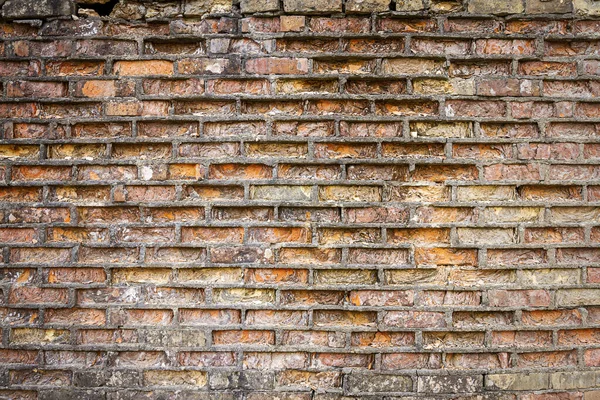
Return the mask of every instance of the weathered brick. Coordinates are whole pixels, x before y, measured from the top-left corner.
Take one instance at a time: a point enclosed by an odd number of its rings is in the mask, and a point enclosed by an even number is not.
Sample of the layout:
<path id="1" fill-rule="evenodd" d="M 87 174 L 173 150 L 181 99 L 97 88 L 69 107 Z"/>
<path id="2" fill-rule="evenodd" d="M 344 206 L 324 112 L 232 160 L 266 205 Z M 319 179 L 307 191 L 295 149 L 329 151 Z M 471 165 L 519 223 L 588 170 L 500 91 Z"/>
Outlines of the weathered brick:
<path id="1" fill-rule="evenodd" d="M 317 1 L 313 0 L 285 0 L 283 4 L 284 11 L 291 13 L 325 13 L 338 12 L 342 11 L 342 5 L 341 1 L 333 1 L 328 4 L 323 4 Z"/>
<path id="2" fill-rule="evenodd" d="M 144 380 L 149 386 L 189 386 L 204 387 L 207 383 L 206 373 L 199 371 L 179 371 L 157 370 L 144 371 Z"/>
<path id="3" fill-rule="evenodd" d="M 593 289 L 576 289 L 570 290 L 564 289 L 566 290 L 559 290 L 557 293 L 557 297 L 556 301 L 558 305 L 563 306 L 595 305 L 599 303 L 600 301 L 598 297 L 598 291 Z"/>
<path id="4" fill-rule="evenodd" d="M 410 390 L 412 387 L 412 380 L 410 377 L 406 376 L 376 374 L 350 374 L 347 379 L 348 391 L 353 394 L 358 393 L 394 392 L 404 392 Z"/>
<path id="5" fill-rule="evenodd" d="M 173 75 L 173 63 L 165 60 L 150 60 L 146 61 L 116 61 L 113 67 L 115 74 L 125 76 L 161 75 Z"/>
<path id="6" fill-rule="evenodd" d="M 303 74 L 308 72 L 308 60 L 301 58 L 297 59 L 285 58 L 256 58 L 246 61 L 246 72 L 253 74 L 265 75 L 276 74 Z"/>
<path id="7" fill-rule="evenodd" d="M 483 380 L 481 376 L 469 376 L 465 377 L 461 376 L 424 376 L 419 378 L 417 384 L 418 386 L 417 391 L 427 393 L 467 393 L 480 391 L 483 385 Z"/>
<path id="8" fill-rule="evenodd" d="M 485 385 L 487 388 L 499 390 L 508 390 L 527 391 L 544 389 L 549 387 L 549 373 L 522 373 L 520 374 L 491 374 L 486 376 L 485 381 Z"/>
<path id="9" fill-rule="evenodd" d="M 600 166 L 598 84 L 600 52 L 598 10 L 591 0 L 455 0 L 353 0 L 328 2 L 309 0 L 212 0 L 137 0 L 1 1 L 0 134 L 0 231 L 1 337 L 0 398 L 131 400 L 135 398 L 327 400 L 358 398 L 479 398 L 489 400 L 594 400 L 597 396 L 599 353 L 600 213 Z"/>

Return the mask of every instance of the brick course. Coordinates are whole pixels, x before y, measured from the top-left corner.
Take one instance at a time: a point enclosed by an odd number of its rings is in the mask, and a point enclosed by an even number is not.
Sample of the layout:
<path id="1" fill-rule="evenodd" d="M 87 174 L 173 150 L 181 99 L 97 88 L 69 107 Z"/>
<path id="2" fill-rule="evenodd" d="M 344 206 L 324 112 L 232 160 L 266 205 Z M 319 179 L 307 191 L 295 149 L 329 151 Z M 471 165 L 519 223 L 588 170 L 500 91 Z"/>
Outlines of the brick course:
<path id="1" fill-rule="evenodd" d="M 346 400 L 365 399 L 595 400 L 600 398 L 600 105 L 599 3 L 592 0 L 479 0 L 457 1 L 385 0 L 254 0 L 118 1 L 0 0 L 0 332 L 0 399 Z"/>

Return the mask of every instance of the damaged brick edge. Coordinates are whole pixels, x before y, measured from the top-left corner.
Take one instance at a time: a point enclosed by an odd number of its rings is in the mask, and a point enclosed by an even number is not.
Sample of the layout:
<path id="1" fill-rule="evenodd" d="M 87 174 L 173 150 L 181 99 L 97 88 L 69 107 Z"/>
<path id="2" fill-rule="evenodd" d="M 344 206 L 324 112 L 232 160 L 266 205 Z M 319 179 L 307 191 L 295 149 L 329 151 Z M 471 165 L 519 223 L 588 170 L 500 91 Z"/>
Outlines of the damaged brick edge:
<path id="1" fill-rule="evenodd" d="M 0 0 L 1 18 L 8 20 L 38 20 L 79 15 L 84 16 L 102 16 L 130 20 L 185 17 L 206 17 L 210 15 L 237 14 L 285 13 L 304 14 L 358 14 L 399 12 L 404 13 L 455 13 L 479 15 L 526 15 L 559 14 L 590 16 L 600 16 L 600 0 L 450 0 L 446 1 L 426 0 L 153 0 Z M 102 9 L 102 14 L 96 13 L 95 9 Z"/>

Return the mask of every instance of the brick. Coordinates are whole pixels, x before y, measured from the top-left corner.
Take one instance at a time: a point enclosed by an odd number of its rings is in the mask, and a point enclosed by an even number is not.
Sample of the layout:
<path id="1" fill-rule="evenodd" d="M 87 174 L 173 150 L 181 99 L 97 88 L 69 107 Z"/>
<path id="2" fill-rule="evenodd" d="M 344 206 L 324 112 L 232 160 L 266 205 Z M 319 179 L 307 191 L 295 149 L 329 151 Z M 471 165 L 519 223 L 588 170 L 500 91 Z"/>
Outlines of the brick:
<path id="1" fill-rule="evenodd" d="M 273 304 L 275 300 L 275 292 L 271 290 L 253 289 L 216 289 L 213 293 L 213 301 L 218 304 Z"/>
<path id="2" fill-rule="evenodd" d="M 573 76 L 576 72 L 576 65 L 572 63 L 554 62 L 525 61 L 524 61 L 519 64 L 519 73 L 524 75 L 543 76 L 559 76 L 566 77 Z"/>
<path id="3" fill-rule="evenodd" d="M 338 311 L 330 311 L 322 310 L 314 313 L 313 316 L 315 325 L 320 326 L 330 326 L 328 327 L 336 326 L 348 326 L 371 327 L 375 326 L 376 320 L 376 314 L 372 312 L 360 312 Z"/>
<path id="4" fill-rule="evenodd" d="M 329 4 L 324 4 L 314 0 L 285 0 L 283 4 L 284 11 L 290 13 L 319 13 L 342 12 L 342 5 L 340 1 L 334 1 Z"/>
<path id="5" fill-rule="evenodd" d="M 578 289 L 568 290 L 559 290 L 557 293 L 557 304 L 561 306 L 595 305 L 599 302 L 598 297 L 598 292 L 593 289 Z"/>
<path id="6" fill-rule="evenodd" d="M 476 291 L 427 291 L 420 294 L 419 302 L 426 305 L 438 305 L 449 306 L 457 304 L 472 305 L 481 305 L 481 293 Z"/>
<path id="7" fill-rule="evenodd" d="M 184 80 L 179 79 L 175 80 L 165 79 L 147 79 L 143 80 L 142 85 L 144 93 L 154 95 L 164 95 L 164 93 L 169 93 L 173 96 L 185 96 L 196 95 L 204 93 L 204 80 L 191 78 Z"/>
<path id="8" fill-rule="evenodd" d="M 447 115 L 451 117 L 458 116 L 466 117 L 467 116 L 492 117 L 502 117 L 506 112 L 506 108 L 504 103 L 496 101 L 485 101 L 477 102 L 462 100 L 450 100 L 446 105 L 445 111 Z"/>
<path id="9" fill-rule="evenodd" d="M 535 48 L 534 43 L 530 40 L 524 40 L 516 39 L 512 40 L 506 39 L 480 39 L 475 42 L 476 50 L 477 54 L 485 54 L 489 55 L 496 54 L 496 55 L 507 54 L 523 55 L 532 54 L 535 52 Z M 508 0 L 511 1 L 515 0 Z"/>
<path id="10" fill-rule="evenodd" d="M 345 90 L 346 92 L 352 94 L 401 94 L 406 92 L 406 86 L 404 80 L 382 80 L 366 79 L 362 80 L 356 79 L 346 81 Z M 371 51 L 378 51 L 380 50 L 374 49 Z"/>
<path id="11" fill-rule="evenodd" d="M 413 295 L 411 292 L 399 291 L 384 291 L 380 292 L 374 291 L 352 291 L 350 294 L 350 301 L 353 305 L 360 306 L 362 305 L 367 306 L 376 306 L 399 305 L 412 305 L 413 301 Z"/>
<path id="12" fill-rule="evenodd" d="M 457 327 L 463 327 L 468 328 L 492 326 L 507 326 L 512 324 L 514 318 L 512 313 L 506 312 L 453 312 L 453 325 Z"/>
<path id="13" fill-rule="evenodd" d="M 48 309 L 45 318 L 47 323 L 59 326 L 79 325 L 96 326 L 102 326 L 106 324 L 106 318 L 104 310 L 86 309 Z"/>
<path id="14" fill-rule="evenodd" d="M 373 72 L 375 68 L 375 64 L 374 60 L 334 59 L 319 59 L 313 61 L 313 72 L 320 74 L 368 74 Z"/>
<path id="15" fill-rule="evenodd" d="M 145 42 L 144 53 L 149 54 L 159 54 L 196 55 L 204 53 L 204 43 L 201 41 L 195 42 L 191 41 L 187 42 L 155 41 L 150 40 Z"/>
<path id="16" fill-rule="evenodd" d="M 522 317 L 524 325 L 537 326 L 566 325 L 579 325 L 582 320 L 581 314 L 576 310 L 562 310 L 548 311 L 540 310 L 538 311 L 530 311 L 524 312 Z"/>
<path id="17" fill-rule="evenodd" d="M 207 136 L 213 136 L 218 137 L 222 136 L 243 135 L 248 135 L 257 136 L 261 130 L 265 128 L 264 123 L 257 122 L 243 123 L 245 122 L 235 123 L 218 122 L 216 123 L 208 123 L 204 124 L 204 131 Z M 190 154 L 181 154 L 185 156 Z"/>
<path id="18" fill-rule="evenodd" d="M 327 186 L 319 188 L 319 199 L 323 201 L 378 201 L 381 197 L 379 188 L 375 186 L 350 187 L 344 186 Z"/>
<path id="19" fill-rule="evenodd" d="M 305 311 L 284 311 L 262 310 L 250 310 L 246 315 L 246 323 L 251 326 L 272 326 L 291 327 L 306 326 L 308 323 L 308 317 Z"/>
<path id="20" fill-rule="evenodd" d="M 389 3 L 386 3 L 386 1 L 378 0 L 360 1 L 362 0 L 350 0 L 346 5 L 346 11 L 350 13 L 368 13 L 382 11 L 387 11 L 389 8 Z"/>
<path id="21" fill-rule="evenodd" d="M 252 186 L 250 191 L 252 199 L 275 200 L 280 200 L 285 199 L 301 201 L 304 200 L 310 200 L 311 196 L 311 188 L 308 186 L 268 186 Z"/>
<path id="22" fill-rule="evenodd" d="M 280 25 L 281 31 L 286 32 L 299 32 L 303 31 L 306 25 L 306 17 L 302 16 L 289 16 L 285 15 L 280 17 Z"/>
<path id="23" fill-rule="evenodd" d="M 492 342 L 495 346 L 506 347 L 510 347 L 514 346 L 520 348 L 527 348 L 542 345 L 549 345 L 552 341 L 551 332 L 547 331 L 500 331 L 498 332 L 493 332 L 492 337 Z"/>
<path id="24" fill-rule="evenodd" d="M 116 61 L 113 67 L 115 74 L 125 76 L 161 75 L 173 75 L 173 63 L 165 60 L 150 60 L 146 61 Z"/>
<path id="25" fill-rule="evenodd" d="M 592 2 L 585 0 L 573 0 L 573 7 L 575 12 L 579 14 L 584 15 L 596 16 L 600 14 L 600 9 L 597 5 Z"/>
<path id="26" fill-rule="evenodd" d="M 315 372 L 291 370 L 289 371 L 284 371 L 278 375 L 277 379 L 278 385 L 285 386 L 295 386 L 300 385 L 315 389 L 320 388 L 333 388 L 341 386 L 341 374 L 338 372 Z"/>
<path id="27" fill-rule="evenodd" d="M 373 283 L 377 281 L 375 271 L 369 270 L 318 270 L 315 275 L 315 283 L 342 284 L 350 284 Z"/>
<path id="28" fill-rule="evenodd" d="M 360 332 L 356 333 L 353 333 L 351 339 L 352 346 L 377 348 L 394 347 L 399 347 L 408 346 L 414 344 L 414 334 L 406 332 Z"/>
<path id="29" fill-rule="evenodd" d="M 470 0 L 468 7 L 468 11 L 472 13 L 481 14 L 501 14 L 499 15 L 508 14 L 515 14 L 522 13 L 524 10 L 525 12 L 522 1 L 512 0 L 503 0 L 492 6 L 490 3 L 483 0 Z"/>
<path id="30" fill-rule="evenodd" d="M 415 101 L 392 100 L 388 101 L 384 101 L 376 103 L 376 113 L 379 115 L 389 115 L 412 116 L 430 116 L 438 114 L 438 103 L 434 101 L 427 101 L 423 100 Z"/>
<path id="31" fill-rule="evenodd" d="M 361 229 L 363 230 L 348 228 L 350 229 L 338 229 L 332 228 L 328 229 L 326 228 L 320 230 L 318 235 L 319 237 L 319 242 L 323 244 L 342 244 L 365 243 L 376 243 L 381 242 L 380 231 L 376 229 Z"/>
<path id="32" fill-rule="evenodd" d="M 349 368 L 353 367 L 358 368 L 369 368 L 373 362 L 373 355 L 365 354 L 330 353 L 318 353 L 315 357 L 313 364 L 317 367 L 332 367 Z"/>
<path id="33" fill-rule="evenodd" d="M 483 380 L 481 376 L 469 376 L 465 377 L 461 376 L 424 376 L 419 378 L 417 384 L 417 391 L 427 393 L 455 393 L 459 392 L 463 393 L 470 392 L 476 392 L 482 389 L 483 384 Z"/>
<path id="34" fill-rule="evenodd" d="M 10 291 L 9 298 L 9 303 L 14 304 L 39 304 L 43 303 L 64 304 L 68 301 L 66 292 L 62 289 L 43 288 L 22 286 L 23 287 L 16 287 Z"/>
<path id="35" fill-rule="evenodd" d="M 193 0 L 186 3 L 184 9 L 184 14 L 187 16 L 195 16 L 202 15 L 206 13 L 225 13 L 230 12 L 232 7 L 231 3 L 226 1 L 220 0 Z"/>
<path id="36" fill-rule="evenodd" d="M 572 11 L 572 5 L 570 1 L 556 1 L 544 2 L 537 0 L 531 0 L 526 2 L 525 12 L 530 14 L 551 13 L 567 13 Z"/>
<path id="37" fill-rule="evenodd" d="M 378 374 L 380 375 L 370 374 L 350 374 L 347 379 L 347 383 L 350 393 L 365 393 L 388 392 L 404 392 L 410 390 L 412 387 L 412 380 L 409 376 L 388 375 Z"/>
<path id="38" fill-rule="evenodd" d="M 477 265 L 477 252 L 474 250 L 463 249 L 465 250 L 457 250 L 442 248 L 416 248 L 414 255 L 416 265 Z"/>
<path id="39" fill-rule="evenodd" d="M 58 82 L 42 82 L 20 81 L 18 82 L 9 82 L 6 86 L 7 95 L 10 97 L 37 97 L 56 98 L 65 97 L 67 91 L 67 87 L 64 83 Z"/>
<path id="40" fill-rule="evenodd" d="M 54 343 L 56 344 L 67 343 L 69 340 L 69 330 L 44 329 L 14 328 L 11 333 L 10 342 L 16 344 L 30 344 L 35 343 L 50 344 Z"/>
<path id="41" fill-rule="evenodd" d="M 544 389 L 548 387 L 549 377 L 549 373 L 529 373 L 527 374 L 495 374 L 487 375 L 485 379 L 485 384 L 486 388 L 505 390 L 512 390 L 523 391 Z"/>
<path id="42" fill-rule="evenodd" d="M 114 101 L 107 104 L 106 113 L 109 116 L 163 116 L 168 114 L 168 103 L 160 101 Z"/>
<path id="43" fill-rule="evenodd" d="M 242 105 L 242 113 L 248 115 L 263 115 L 267 114 L 272 115 L 285 115 L 298 116 L 302 114 L 303 110 L 303 105 L 301 102 L 292 100 L 286 100 L 284 101 L 245 101 Z M 278 147 L 284 147 L 284 145 L 273 144 L 269 144 L 269 148 Z M 258 147 L 261 147 L 265 145 L 259 144 Z"/>
<path id="44" fill-rule="evenodd" d="M 238 59 L 232 58 L 190 58 L 186 59 L 180 59 L 177 63 L 177 69 L 179 73 L 187 75 L 200 74 L 206 74 L 215 75 L 233 73 L 239 73 L 241 66 Z"/>
<path id="45" fill-rule="evenodd" d="M 570 379 L 567 377 L 567 373 L 561 372 L 550 373 L 550 384 L 552 388 L 557 389 L 580 389 L 591 388 L 596 386 L 599 375 L 597 371 L 585 371 L 577 374 L 577 379 Z"/>
<path id="46" fill-rule="evenodd" d="M 288 305 L 300 305 L 304 306 L 309 305 L 340 305 L 344 302 L 343 292 L 315 291 L 289 290 L 287 291 L 282 291 L 281 303 Z"/>
<path id="47" fill-rule="evenodd" d="M 15 107 L 13 111 L 23 114 L 28 113 L 31 115 L 38 115 L 44 118 L 80 118 L 97 116 L 101 115 L 101 103 L 83 103 L 78 106 L 80 107 L 74 107 L 72 103 L 42 103 L 39 110 L 30 108 L 28 104 L 20 104 L 19 107 Z M 5 110 L 12 105 L 9 104 L 3 104 Z"/>
<path id="48" fill-rule="evenodd" d="M 272 177 L 272 168 L 268 166 L 260 164 L 252 164 L 248 165 L 238 164 L 211 164 L 209 171 L 209 178 L 216 179 L 267 179 Z"/>
<path id="49" fill-rule="evenodd" d="M 475 348 L 483 346 L 484 338 L 483 333 L 473 332 L 462 332 L 459 334 L 447 332 L 429 332 L 424 334 L 424 348 L 428 349 L 461 348 L 468 347 Z M 423 387 L 427 387 L 429 383 L 427 382 L 423 382 Z M 428 389 L 432 391 L 436 389 Z"/>
<path id="50" fill-rule="evenodd" d="M 567 269 L 542 269 L 538 270 L 528 270 L 523 272 L 521 279 L 524 283 L 541 284 L 578 284 L 580 280 L 579 273 L 580 272 Z"/>
<path id="51" fill-rule="evenodd" d="M 144 380 L 148 385 L 155 386 L 187 386 L 204 387 L 207 383 L 207 377 L 205 372 L 197 371 L 179 371 L 157 370 L 144 371 Z"/>
<path id="52" fill-rule="evenodd" d="M 82 284 L 103 283 L 106 279 L 107 276 L 105 271 L 100 268 L 51 268 L 48 272 L 48 283 L 69 283 Z"/>
<path id="53" fill-rule="evenodd" d="M 550 305 L 550 295 L 547 291 L 541 290 L 530 290 L 516 291 L 498 290 L 488 291 L 488 299 L 490 306 L 501 307 L 513 307 L 517 306 L 534 307 L 546 307 Z"/>
<path id="54" fill-rule="evenodd" d="M 299 58 L 300 59 L 282 58 L 257 58 L 246 61 L 246 73 L 263 75 L 280 74 L 303 74 L 308 72 L 308 63 L 307 59 Z"/>
<path id="55" fill-rule="evenodd" d="M 398 311 L 388 311 L 383 318 L 383 324 L 387 326 L 411 328 L 416 328 L 425 326 L 442 327 L 446 327 L 445 314 L 440 312 Z"/>
<path id="56" fill-rule="evenodd" d="M 362 144 L 337 144 L 319 143 L 315 149 L 315 156 L 318 158 L 329 158 L 333 159 L 348 158 L 366 158 L 373 157 L 376 152 L 376 147 L 370 144 L 366 145 Z M 372 168 L 377 168 L 373 166 Z"/>

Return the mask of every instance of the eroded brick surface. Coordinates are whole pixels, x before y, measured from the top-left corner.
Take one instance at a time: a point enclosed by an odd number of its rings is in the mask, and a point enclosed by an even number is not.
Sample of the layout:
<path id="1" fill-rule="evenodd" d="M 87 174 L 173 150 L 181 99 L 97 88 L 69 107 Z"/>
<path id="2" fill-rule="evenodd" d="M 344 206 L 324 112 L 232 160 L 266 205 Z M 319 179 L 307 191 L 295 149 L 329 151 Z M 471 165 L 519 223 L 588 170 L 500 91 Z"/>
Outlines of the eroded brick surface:
<path id="1" fill-rule="evenodd" d="M 592 0 L 395 0 L 280 0 L 106 1 L 0 0 L 0 399 L 345 400 L 451 399 L 494 400 L 592 400 L 600 398 L 600 127 L 599 3 Z"/>

